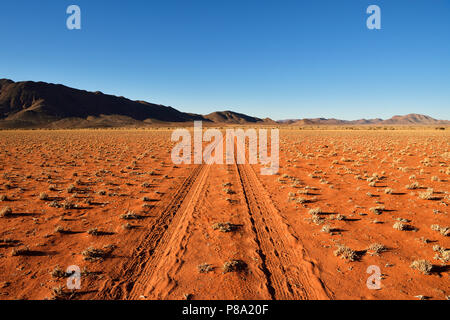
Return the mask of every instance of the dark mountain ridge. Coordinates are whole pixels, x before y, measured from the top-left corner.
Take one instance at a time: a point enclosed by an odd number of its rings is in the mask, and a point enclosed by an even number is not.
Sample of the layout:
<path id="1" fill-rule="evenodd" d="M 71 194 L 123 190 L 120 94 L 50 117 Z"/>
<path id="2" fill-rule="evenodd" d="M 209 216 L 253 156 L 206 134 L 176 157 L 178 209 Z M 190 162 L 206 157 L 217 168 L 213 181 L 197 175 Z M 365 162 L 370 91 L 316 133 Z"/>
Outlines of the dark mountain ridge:
<path id="1" fill-rule="evenodd" d="M 17 82 L 7 79 L 0 79 L 0 127 L 7 128 L 80 128 L 146 126 L 156 124 L 163 124 L 189 122 L 199 120 L 212 124 L 258 124 L 281 125 L 429 125 L 450 125 L 450 121 L 438 120 L 425 115 L 413 114 L 402 116 L 395 116 L 388 120 L 376 119 L 364 119 L 352 121 L 322 118 L 308 119 L 291 119 L 276 122 L 268 118 L 262 119 L 231 111 L 219 111 L 206 115 L 181 112 L 171 107 L 142 101 L 135 101 L 122 97 L 102 93 L 98 91 L 92 92 L 72 88 L 59 84 L 29 81 Z"/>
<path id="2" fill-rule="evenodd" d="M 183 113 L 173 108 L 145 102 L 130 100 L 123 97 L 119 97 L 98 92 L 91 92 L 70 88 L 63 85 L 29 81 L 17 83 L 6 79 L 0 79 L 0 119 L 36 122 L 50 122 L 66 118 L 85 118 L 90 116 L 111 115 L 118 115 L 127 116 L 137 120 L 155 119 L 160 121 L 181 122 L 202 119 L 202 116 Z"/>

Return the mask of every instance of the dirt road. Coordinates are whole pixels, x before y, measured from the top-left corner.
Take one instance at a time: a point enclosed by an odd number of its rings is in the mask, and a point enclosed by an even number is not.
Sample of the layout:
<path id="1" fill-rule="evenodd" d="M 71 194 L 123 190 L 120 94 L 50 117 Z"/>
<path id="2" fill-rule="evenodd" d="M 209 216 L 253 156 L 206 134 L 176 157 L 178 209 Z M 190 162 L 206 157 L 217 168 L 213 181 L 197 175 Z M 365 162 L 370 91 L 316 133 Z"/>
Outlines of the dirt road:
<path id="1" fill-rule="evenodd" d="M 202 223 L 202 228 L 211 228 L 206 219 L 193 216 L 195 212 L 204 212 L 207 205 L 206 196 L 211 192 L 216 193 L 220 191 L 220 185 L 212 183 L 217 178 L 217 165 L 204 164 L 195 167 L 173 195 L 171 200 L 158 215 L 158 219 L 149 229 L 141 244 L 137 247 L 133 256 L 120 267 L 118 273 L 119 282 L 113 283 L 107 281 L 97 295 L 96 299 L 176 299 L 183 296 L 176 292 L 181 282 L 193 281 L 182 285 L 195 287 L 196 282 L 190 277 L 185 277 L 182 273 L 198 272 L 194 270 L 187 272 L 185 261 L 189 259 L 185 254 L 189 246 L 200 252 L 205 245 L 196 234 L 197 225 Z M 232 241 L 244 239 L 251 244 L 250 261 L 244 261 L 256 279 L 249 282 L 244 281 L 249 271 L 240 272 L 239 276 L 245 284 L 244 292 L 248 292 L 247 298 L 291 299 L 329 299 L 330 294 L 323 284 L 313 262 L 306 254 L 298 238 L 280 216 L 254 171 L 250 165 L 233 165 L 228 167 L 228 175 L 232 177 L 235 196 L 239 210 L 246 220 L 239 222 L 241 239 L 227 239 Z M 221 298 L 233 298 L 224 294 Z M 216 292 L 222 291 L 219 285 Z M 249 258 L 243 255 L 242 259 Z M 211 216 L 213 212 L 208 211 Z"/>

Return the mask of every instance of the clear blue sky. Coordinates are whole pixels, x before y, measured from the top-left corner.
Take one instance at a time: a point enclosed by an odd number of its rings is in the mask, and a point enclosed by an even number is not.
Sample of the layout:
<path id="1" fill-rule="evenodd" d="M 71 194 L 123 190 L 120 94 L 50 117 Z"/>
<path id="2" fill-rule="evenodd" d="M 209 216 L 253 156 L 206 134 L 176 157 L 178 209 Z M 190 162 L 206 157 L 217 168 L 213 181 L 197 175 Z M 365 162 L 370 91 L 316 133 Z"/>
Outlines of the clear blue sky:
<path id="1" fill-rule="evenodd" d="M 48 0 L 34 1 L 2 1 L 0 8 L 1 47 L 0 54 L 0 77 L 9 78 L 15 81 L 30 80 L 60 83 L 78 88 L 109 93 L 172 106 L 182 111 L 200 113 L 229 109 L 257 116 L 278 119 L 312 117 L 332 117 L 346 119 L 390 117 L 396 114 L 420 113 L 443 119 L 450 119 L 450 0 L 341 0 L 291 0 L 164 0 L 154 1 Z M 71 4 L 80 5 L 82 12 L 82 31 L 69 31 L 66 27 L 66 7 Z M 366 25 L 366 9 L 371 3 L 381 6 L 382 30 L 367 30 Z"/>

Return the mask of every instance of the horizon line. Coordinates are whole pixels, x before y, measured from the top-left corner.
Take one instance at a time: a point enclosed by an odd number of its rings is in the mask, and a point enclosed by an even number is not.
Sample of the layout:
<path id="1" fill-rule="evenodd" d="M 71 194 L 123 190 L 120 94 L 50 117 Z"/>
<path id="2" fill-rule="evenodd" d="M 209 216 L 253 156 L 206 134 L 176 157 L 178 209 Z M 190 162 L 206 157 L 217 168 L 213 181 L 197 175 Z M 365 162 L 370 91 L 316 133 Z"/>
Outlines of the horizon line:
<path id="1" fill-rule="evenodd" d="M 169 105 L 148 101 L 141 99 L 135 99 L 124 96 L 117 93 L 106 93 L 100 90 L 93 91 L 61 83 L 53 82 L 48 82 L 40 80 L 12 80 L 12 78 L 8 78 L 2 77 L 0 80 L 7 80 L 12 81 L 16 83 L 26 82 L 43 83 L 54 85 L 61 85 L 73 89 L 82 91 L 86 91 L 92 93 L 99 92 L 103 94 L 118 97 L 122 97 L 131 101 L 140 102 L 144 102 L 162 106 L 166 107 L 170 107 L 184 113 L 198 114 L 203 116 L 219 112 L 232 112 L 237 114 L 241 114 L 252 117 L 262 119 L 269 119 L 276 122 L 285 121 L 317 120 L 318 119 L 330 120 L 347 121 L 351 122 L 355 121 L 366 120 L 383 120 L 381 121 L 389 120 L 397 116 L 402 117 L 410 115 L 417 115 L 429 117 L 435 120 L 442 121 L 450 121 L 450 119 L 443 119 L 435 118 L 427 114 L 417 113 L 414 112 L 405 114 L 394 114 L 391 116 L 386 118 L 380 117 L 366 117 L 350 119 L 339 118 L 333 117 L 317 116 L 303 117 L 299 116 L 298 118 L 293 117 L 287 118 L 278 119 L 274 119 L 269 116 L 260 116 L 260 117 L 238 111 L 233 111 L 232 108 L 228 109 L 218 110 L 213 111 L 209 113 L 201 113 L 186 111 L 183 110 L 182 107 L 176 107 Z"/>

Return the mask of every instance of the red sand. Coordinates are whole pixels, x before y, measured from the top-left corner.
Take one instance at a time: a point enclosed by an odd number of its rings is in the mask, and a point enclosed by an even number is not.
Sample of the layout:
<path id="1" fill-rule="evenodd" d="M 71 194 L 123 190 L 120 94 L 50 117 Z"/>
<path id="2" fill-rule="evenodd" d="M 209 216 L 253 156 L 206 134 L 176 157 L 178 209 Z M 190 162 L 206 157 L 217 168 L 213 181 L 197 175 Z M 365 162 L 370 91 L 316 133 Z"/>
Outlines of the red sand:
<path id="1" fill-rule="evenodd" d="M 0 195 L 6 195 L 11 201 L 0 201 L 0 210 L 7 206 L 12 209 L 13 215 L 0 218 L 0 240 L 13 240 L 0 242 L 0 299 L 37 299 L 54 298 L 53 288 L 65 286 L 67 280 L 51 275 L 57 265 L 64 270 L 72 264 L 83 270 L 81 289 L 72 293 L 65 288 L 57 297 L 77 299 L 417 299 L 420 295 L 433 299 L 445 299 L 449 294 L 449 263 L 442 258 L 450 245 L 449 237 L 431 229 L 431 225 L 449 227 L 449 133 L 445 131 L 326 131 L 280 130 L 280 173 L 273 176 L 260 176 L 259 165 L 172 165 L 170 131 L 155 130 L 4 131 L 0 133 Z M 367 288 L 367 267 L 377 265 L 382 272 L 381 289 L 372 291 Z M 81 253 L 89 247 L 99 248 L 110 254 L 97 261 L 86 261 Z M 355 262 L 333 255 L 339 243 L 355 251 Z M 411 262 L 422 259 L 434 265 L 429 275 L 410 268 Z M 237 259 L 244 263 L 241 271 L 224 273 L 223 264 Z M 232 232 L 222 232 L 211 227 L 222 221 L 236 225 Z M 377 255 L 367 249 L 373 243 L 381 243 L 387 249 Z M 427 188 L 433 188 L 433 201 L 418 198 Z M 400 231 L 392 227 L 400 217 L 410 230 Z M 77 208 L 48 206 L 53 203 L 61 205 L 65 200 L 72 202 Z M 120 215 L 133 211 L 140 219 L 125 220 Z M 314 208 L 322 209 L 314 223 L 308 210 Z M 12 255 L 13 250 L 26 247 L 31 250 L 23 255 Z M 417 181 L 421 189 L 409 190 L 404 187 Z M 369 209 L 383 205 L 384 209 L 379 216 Z M 198 272 L 201 264 L 209 264 L 208 272 Z M 96 227 L 101 234 L 93 236 L 87 232 Z M 366 179 L 376 176 L 374 187 Z M 330 226 L 330 233 L 320 231 L 326 225 Z M 40 200 L 41 192 L 48 194 L 48 199 Z M 134 225 L 133 229 L 122 228 L 127 223 Z M 385 193 L 385 188 L 393 188 L 391 193 Z M 59 225 L 67 232 L 56 231 Z M 72 183 L 75 190 L 67 190 Z"/>

